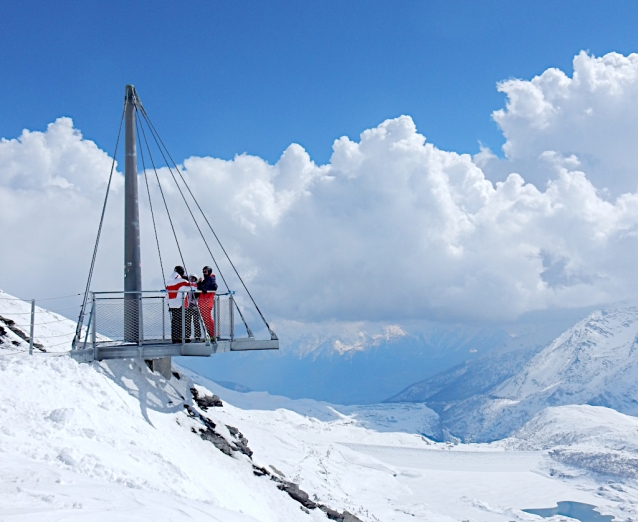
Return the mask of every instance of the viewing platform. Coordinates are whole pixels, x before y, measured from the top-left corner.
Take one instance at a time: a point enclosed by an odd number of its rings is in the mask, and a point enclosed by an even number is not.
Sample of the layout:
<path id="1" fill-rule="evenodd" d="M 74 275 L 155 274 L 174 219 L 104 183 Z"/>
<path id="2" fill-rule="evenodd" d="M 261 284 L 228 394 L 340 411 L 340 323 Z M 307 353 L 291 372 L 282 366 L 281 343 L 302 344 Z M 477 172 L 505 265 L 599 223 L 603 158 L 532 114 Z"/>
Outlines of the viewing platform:
<path id="1" fill-rule="evenodd" d="M 266 340 L 256 339 L 248 328 L 238 328 L 245 337 L 236 336 L 235 303 L 232 293 L 223 293 L 215 295 L 213 311 L 214 331 L 212 337 L 207 331 L 197 306 L 178 309 L 182 315 L 177 339 L 173 339 L 171 332 L 171 316 L 169 312 L 167 294 L 163 291 L 144 291 L 140 292 L 91 292 L 90 310 L 84 335 L 69 355 L 81 363 L 96 360 L 133 358 L 154 359 L 177 356 L 209 356 L 213 354 L 234 351 L 265 350 L 275 350 L 279 348 L 279 341 L 274 333 Z M 194 323 L 199 325 L 200 336 L 196 338 L 197 328 Z"/>

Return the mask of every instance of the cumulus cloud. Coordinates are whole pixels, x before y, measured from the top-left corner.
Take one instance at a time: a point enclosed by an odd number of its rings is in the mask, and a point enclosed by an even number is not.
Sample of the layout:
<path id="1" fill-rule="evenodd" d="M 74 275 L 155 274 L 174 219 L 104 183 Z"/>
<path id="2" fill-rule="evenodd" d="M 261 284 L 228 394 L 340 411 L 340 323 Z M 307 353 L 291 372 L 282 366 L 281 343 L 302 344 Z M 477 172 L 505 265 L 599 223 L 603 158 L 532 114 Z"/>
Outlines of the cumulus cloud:
<path id="1" fill-rule="evenodd" d="M 317 166 L 302 147 L 290 144 L 275 165 L 245 153 L 229 161 L 208 157 L 185 158 L 182 171 L 268 316 L 290 321 L 385 321 L 390 324 L 423 319 L 468 320 L 510 320 L 528 311 L 598 305 L 634 297 L 638 284 L 632 260 L 638 253 L 638 209 L 632 139 L 638 139 L 635 124 L 638 55 L 593 57 L 581 52 L 575 59 L 572 78 L 553 68 L 530 81 L 509 80 L 498 85 L 508 96 L 507 106 L 493 115 L 506 136 L 505 160 L 484 149 L 476 157 L 440 150 L 420 135 L 409 115 L 391 119 L 363 132 L 358 140 L 336 139 L 330 163 Z M 0 259 L 5 270 L 0 286 L 19 295 L 44 295 L 83 287 L 111 159 L 62 117 L 42 132 L 24 132 L 20 138 L 0 142 L 0 221 L 9 248 L 2 248 Z M 120 288 L 122 271 L 122 178 L 118 172 L 101 250 L 95 286 Z M 159 170 L 189 271 L 212 263 L 166 167 Z M 140 177 L 144 280 L 147 287 L 162 286 L 143 181 Z M 166 269 L 180 261 L 155 183 L 149 177 Z M 232 287 L 239 288 L 226 263 L 220 264 Z M 534 183 L 525 181 L 527 168 Z M 601 190 L 610 186 L 617 194 Z"/>
<path id="2" fill-rule="evenodd" d="M 571 77 L 559 69 L 551 68 L 531 80 L 511 79 L 499 83 L 498 89 L 507 95 L 507 107 L 493 112 L 493 117 L 504 133 L 506 142 L 503 148 L 507 162 L 486 162 L 489 156 L 484 154 L 479 159 L 488 176 L 502 178 L 514 170 L 523 174 L 525 178 L 541 186 L 553 177 L 554 160 L 565 158 L 577 159 L 581 168 L 598 189 L 608 188 L 612 196 L 627 192 L 635 192 L 638 187 L 636 159 L 631 153 L 638 139 L 638 106 L 635 102 L 638 96 L 638 54 L 624 55 L 612 53 L 597 58 L 581 51 L 573 60 L 573 73 Z M 546 156 L 546 151 L 554 151 L 554 156 Z"/>
<path id="3" fill-rule="evenodd" d="M 69 118 L 61 118 L 49 125 L 45 132 L 24 131 L 19 138 L 0 141 L 0 225 L 2 229 L 2 245 L 0 249 L 1 287 L 18 295 L 28 297 L 61 296 L 77 291 L 82 287 L 81 281 L 87 274 L 91 235 L 95 236 L 101 203 L 103 199 L 112 159 L 92 142 L 84 139 Z M 120 227 L 116 219 L 107 224 L 105 232 L 106 242 L 113 243 L 115 237 L 120 237 Z M 122 176 L 116 176 L 113 185 L 113 203 L 116 208 L 123 183 Z M 114 276 L 109 282 L 116 283 Z"/>

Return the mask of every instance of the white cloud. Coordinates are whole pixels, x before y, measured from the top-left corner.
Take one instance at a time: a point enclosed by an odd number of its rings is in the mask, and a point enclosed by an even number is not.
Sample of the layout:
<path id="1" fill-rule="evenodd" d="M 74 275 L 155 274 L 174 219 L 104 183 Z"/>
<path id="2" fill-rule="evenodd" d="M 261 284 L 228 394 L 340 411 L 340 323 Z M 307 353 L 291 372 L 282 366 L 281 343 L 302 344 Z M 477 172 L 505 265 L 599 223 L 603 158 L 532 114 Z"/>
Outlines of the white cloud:
<path id="1" fill-rule="evenodd" d="M 508 96 L 507 108 L 493 115 L 506 135 L 506 160 L 499 160 L 488 149 L 473 157 L 440 150 L 425 141 L 408 115 L 392 119 L 362 133 L 359 141 L 338 138 L 329 165 L 317 166 L 300 145 L 290 145 L 274 166 L 255 156 L 241 155 L 230 161 L 195 157 L 183 160 L 184 173 L 268 316 L 297 321 L 385 321 L 389 324 L 415 319 L 508 320 L 528 311 L 594 305 L 632 298 L 638 289 L 633 260 L 638 253 L 638 209 L 632 140 L 638 140 L 636 105 L 638 55 L 595 58 L 582 53 L 575 58 L 573 79 L 552 68 L 531 81 L 510 80 L 499 85 Z M 62 118 L 50 125 L 45 133 L 25 131 L 19 139 L 0 142 L 0 222 L 9 248 L 1 248 L 0 261 L 5 269 L 0 286 L 19 295 L 49 295 L 83 287 L 111 159 L 72 127 L 70 120 Z M 121 177 L 119 173 L 101 249 L 96 286 L 118 288 L 122 272 Z M 165 168 L 159 169 L 190 271 L 212 263 Z M 140 182 L 145 287 L 161 286 L 144 184 Z M 166 268 L 180 262 L 154 181 L 150 178 Z M 614 200 L 599 188 L 635 187 Z M 514 167 L 527 168 L 537 184 L 527 183 Z"/>
<path id="2" fill-rule="evenodd" d="M 574 59 L 572 77 L 553 67 L 531 80 L 510 79 L 499 84 L 498 89 L 508 95 L 507 107 L 494 112 L 493 117 L 502 130 L 507 140 L 503 148 L 508 161 L 501 165 L 495 164 L 485 170 L 489 175 L 500 178 L 513 170 L 523 173 L 527 179 L 543 187 L 552 169 L 537 160 L 545 151 L 554 151 L 559 155 L 577 157 L 588 176 L 600 190 L 608 186 L 614 196 L 627 191 L 635 192 L 638 187 L 636 159 L 631 152 L 638 140 L 638 81 L 638 53 L 625 56 L 613 52 L 598 58 L 581 51 Z"/>

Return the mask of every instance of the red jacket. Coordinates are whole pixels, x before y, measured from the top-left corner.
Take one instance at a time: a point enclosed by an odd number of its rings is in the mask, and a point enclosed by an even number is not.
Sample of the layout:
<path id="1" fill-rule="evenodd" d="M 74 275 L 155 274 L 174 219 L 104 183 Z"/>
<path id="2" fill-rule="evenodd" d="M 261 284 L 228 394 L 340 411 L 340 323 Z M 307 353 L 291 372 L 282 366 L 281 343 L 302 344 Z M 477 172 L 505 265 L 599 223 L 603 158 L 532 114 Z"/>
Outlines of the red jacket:
<path id="1" fill-rule="evenodd" d="M 185 279 L 179 274 L 177 272 L 173 272 L 167 283 L 166 288 L 168 295 L 168 300 L 169 308 L 181 308 L 184 302 L 184 298 L 191 289 L 191 285 L 189 281 Z"/>

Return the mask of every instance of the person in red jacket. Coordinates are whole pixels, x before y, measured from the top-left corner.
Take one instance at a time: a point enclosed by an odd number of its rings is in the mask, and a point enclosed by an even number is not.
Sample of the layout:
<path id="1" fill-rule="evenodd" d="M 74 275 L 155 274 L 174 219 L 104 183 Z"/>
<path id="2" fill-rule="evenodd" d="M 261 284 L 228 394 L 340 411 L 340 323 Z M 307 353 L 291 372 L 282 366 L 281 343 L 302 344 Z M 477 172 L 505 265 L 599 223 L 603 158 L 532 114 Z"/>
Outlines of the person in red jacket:
<path id="1" fill-rule="evenodd" d="M 203 269 L 203 278 L 200 278 L 197 284 L 197 288 L 200 293 L 198 299 L 198 303 L 201 316 L 209 336 L 213 340 L 215 336 L 214 321 L 212 314 L 214 305 L 215 293 L 218 287 L 211 267 L 205 266 Z"/>

